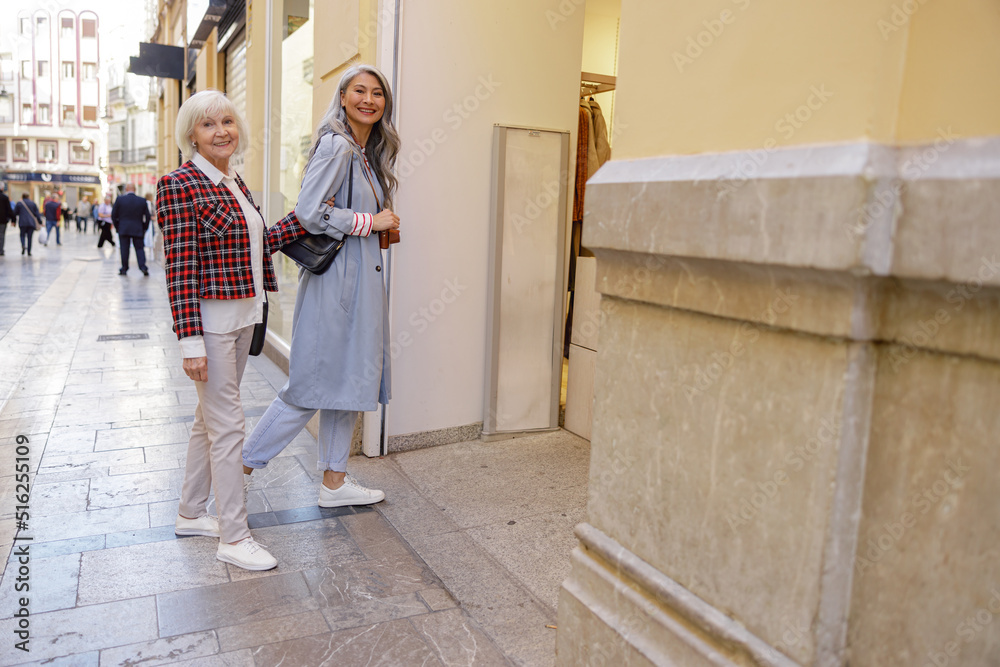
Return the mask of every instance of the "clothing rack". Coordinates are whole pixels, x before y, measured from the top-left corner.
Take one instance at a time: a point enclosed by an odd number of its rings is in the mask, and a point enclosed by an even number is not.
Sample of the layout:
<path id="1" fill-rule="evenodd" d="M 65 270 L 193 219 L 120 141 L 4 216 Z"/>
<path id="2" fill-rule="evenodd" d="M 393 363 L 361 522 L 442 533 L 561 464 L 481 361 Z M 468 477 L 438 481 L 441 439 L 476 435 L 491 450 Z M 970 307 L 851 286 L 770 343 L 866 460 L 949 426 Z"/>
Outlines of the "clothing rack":
<path id="1" fill-rule="evenodd" d="M 581 72 L 581 97 L 615 90 L 616 81 L 616 77 L 587 72 Z"/>

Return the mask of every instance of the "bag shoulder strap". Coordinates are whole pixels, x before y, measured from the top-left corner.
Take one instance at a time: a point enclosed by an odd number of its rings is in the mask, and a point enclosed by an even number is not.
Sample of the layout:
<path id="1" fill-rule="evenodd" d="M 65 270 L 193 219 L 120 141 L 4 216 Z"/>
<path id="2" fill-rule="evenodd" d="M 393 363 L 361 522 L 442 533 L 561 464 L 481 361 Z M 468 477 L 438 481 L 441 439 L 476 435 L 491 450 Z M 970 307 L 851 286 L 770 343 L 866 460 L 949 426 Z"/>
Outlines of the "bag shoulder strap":
<path id="1" fill-rule="evenodd" d="M 354 158 L 353 151 L 349 165 L 349 191 L 348 196 L 347 209 L 352 209 L 353 182 L 353 156 Z"/>

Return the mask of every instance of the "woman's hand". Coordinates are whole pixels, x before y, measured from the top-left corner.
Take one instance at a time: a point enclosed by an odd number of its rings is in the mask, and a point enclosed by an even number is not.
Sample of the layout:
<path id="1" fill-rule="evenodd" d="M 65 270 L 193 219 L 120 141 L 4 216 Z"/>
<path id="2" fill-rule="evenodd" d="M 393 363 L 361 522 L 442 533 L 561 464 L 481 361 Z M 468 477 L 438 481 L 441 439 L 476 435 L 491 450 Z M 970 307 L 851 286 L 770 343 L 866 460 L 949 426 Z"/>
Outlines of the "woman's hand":
<path id="1" fill-rule="evenodd" d="M 400 225 L 400 220 L 398 216 L 390 210 L 386 209 L 373 216 L 372 232 L 376 232 L 392 229 L 399 229 Z"/>
<path id="2" fill-rule="evenodd" d="M 183 358 L 183 369 L 188 377 L 197 382 L 207 382 L 207 357 L 199 357 L 195 358 Z"/>
<path id="3" fill-rule="evenodd" d="M 333 208 L 335 204 L 335 196 L 331 196 L 329 199 L 324 202 L 329 207 Z"/>

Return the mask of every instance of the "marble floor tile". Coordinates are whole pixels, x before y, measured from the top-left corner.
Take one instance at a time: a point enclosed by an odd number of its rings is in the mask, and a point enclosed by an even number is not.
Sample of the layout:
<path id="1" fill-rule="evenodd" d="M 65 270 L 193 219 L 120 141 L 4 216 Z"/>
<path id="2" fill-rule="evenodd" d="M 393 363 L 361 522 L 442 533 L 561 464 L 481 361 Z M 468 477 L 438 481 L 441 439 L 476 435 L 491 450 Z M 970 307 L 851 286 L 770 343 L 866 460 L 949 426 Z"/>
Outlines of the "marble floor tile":
<path id="1" fill-rule="evenodd" d="M 139 474 L 160 471 L 167 471 L 182 468 L 183 464 L 179 458 L 175 460 L 165 460 L 143 463 L 116 465 L 109 466 L 108 472 L 109 476 L 118 476 Z"/>
<path id="2" fill-rule="evenodd" d="M 122 475 L 110 475 L 106 477 L 91 480 L 90 484 L 89 509 L 101 509 L 179 499 L 184 472 L 181 468 Z"/>
<path id="3" fill-rule="evenodd" d="M 157 595 L 157 610 L 161 637 L 177 635 L 297 614 L 318 609 L 318 602 L 314 599 L 302 573 L 295 572 L 247 581 L 242 581 L 202 587 Z"/>
<path id="4" fill-rule="evenodd" d="M 99 510 L 94 510 L 36 518 L 31 523 L 32 532 L 36 542 L 41 542 L 61 540 L 92 535 L 102 535 L 107 533 L 148 527 L 148 512 L 145 505 L 138 505 Z"/>
<path id="5" fill-rule="evenodd" d="M 428 613 L 428 609 L 414 592 L 400 595 L 357 601 L 351 604 L 331 607 L 325 607 L 322 611 L 330 630 L 335 631 L 372 625 L 389 621 Z"/>
<path id="6" fill-rule="evenodd" d="M 129 644 L 157 639 L 157 623 L 155 602 L 152 596 L 98 605 L 80 607 L 31 615 L 31 629 L 30 657 L 39 661 L 92 651 L 104 647 L 109 640 L 107 628 L 115 628 L 114 643 L 119 644 Z M 23 657 L 6 650 L 0 653 L 0 666 L 15 665 L 22 661 Z M 0 620 L 0 636 L 7 638 L 12 637 L 16 619 Z"/>
<path id="7" fill-rule="evenodd" d="M 418 595 L 431 611 L 439 611 L 452 608 L 457 607 L 458 603 L 446 589 L 438 587 L 418 591 Z"/>
<path id="8" fill-rule="evenodd" d="M 45 455 L 42 460 L 39 472 L 49 474 L 84 467 L 100 467 L 107 468 L 112 465 L 124 465 L 144 462 L 142 449 L 130 449 L 128 450 L 87 451 L 77 453 Z"/>
<path id="9" fill-rule="evenodd" d="M 217 628 L 216 633 L 222 651 L 231 651 L 301 638 L 318 634 L 328 634 L 331 630 L 322 613 L 318 611 L 307 612 L 259 621 L 252 621 L 244 624 Z"/>
<path id="10" fill-rule="evenodd" d="M 146 462 L 179 461 L 182 467 L 185 460 L 188 447 L 188 436 L 186 435 L 182 443 L 168 445 L 148 446 L 143 447 L 142 450 Z"/>
<path id="11" fill-rule="evenodd" d="M 355 543 L 367 559 L 413 559 L 415 555 L 400 535 L 378 511 L 349 515 L 341 517 L 341 521 Z"/>
<path id="12" fill-rule="evenodd" d="M 29 607 L 32 615 L 56 610 L 71 608 L 76 605 L 80 560 L 80 554 L 70 554 L 48 558 L 38 558 L 33 548 L 29 545 L 29 572 L 27 581 L 18 582 L 18 566 L 17 547 L 13 550 L 12 559 L 0 585 L 0 619 L 12 618 L 19 606 L 18 601 L 23 597 L 30 601 Z M 28 591 L 16 591 L 17 583 L 29 585 Z"/>
<path id="13" fill-rule="evenodd" d="M 105 649 L 100 652 L 100 667 L 141 665 L 145 667 L 155 667 L 161 665 L 172 665 L 179 661 L 215 655 L 219 652 L 219 644 L 214 632 L 202 632 L 175 636 Z"/>
<path id="14" fill-rule="evenodd" d="M 36 518 L 59 514 L 64 514 L 87 511 L 88 507 L 87 499 L 90 485 L 90 479 L 84 479 L 52 484 L 33 484 L 30 499 L 31 515 Z"/>
<path id="15" fill-rule="evenodd" d="M 404 619 L 360 628 L 355 628 L 263 646 L 254 651 L 255 660 L 262 665 L 365 665 L 369 667 L 397 667 L 401 665 L 428 667 L 442 664 L 431 649 L 420 637 L 414 628 Z"/>
<path id="16" fill-rule="evenodd" d="M 508 664 L 503 655 L 492 642 L 461 609 L 453 609 L 434 613 L 412 617 L 409 621 L 427 645 L 433 649 L 443 664 L 451 666 L 504 667 Z"/>
<path id="17" fill-rule="evenodd" d="M 130 428 L 101 430 L 97 434 L 95 450 L 100 451 L 141 447 L 148 448 L 152 446 L 186 443 L 189 437 L 188 430 L 181 424 L 167 424 L 147 427 L 142 426 Z"/>
<path id="18" fill-rule="evenodd" d="M 5 402 L 0 410 L 0 419 L 10 419 L 39 412 L 53 412 L 60 406 L 60 394 L 24 396 L 15 389 L 13 396 Z"/>
<path id="19" fill-rule="evenodd" d="M 310 570 L 364 559 L 364 555 L 351 538 L 339 519 L 333 518 L 320 521 L 311 521 L 254 529 L 254 540 L 266 545 L 268 550 L 279 562 L 278 569 L 262 572 L 253 572 L 228 564 L 230 578 L 234 581 L 252 579 L 300 570 Z"/>
<path id="20" fill-rule="evenodd" d="M 139 544 L 83 553 L 80 570 L 79 603 L 85 605 L 146 596 L 229 582 L 226 565 L 216 559 L 218 540 L 206 537 L 188 538 Z"/>
<path id="21" fill-rule="evenodd" d="M 55 411 L 43 412 L 29 413 L 19 417 L 5 418 L 0 418 L 0 433 L 7 434 L 42 434 L 46 433 L 51 429 L 55 416 Z"/>
<path id="22" fill-rule="evenodd" d="M 173 526 L 177 518 L 179 505 L 179 501 L 165 501 L 163 502 L 150 503 L 148 506 L 149 516 L 149 524 L 151 528 L 163 526 Z"/>
<path id="23" fill-rule="evenodd" d="M 305 571 L 304 575 L 321 608 L 350 604 L 365 600 L 402 595 L 441 585 L 440 580 L 421 561 L 414 559 L 387 560 L 379 559 L 329 566 Z"/>
<path id="24" fill-rule="evenodd" d="M 82 429 L 71 427 L 59 427 L 52 429 L 48 436 L 45 446 L 45 452 L 50 455 L 66 455 L 93 451 L 96 438 L 96 429 Z"/>
<path id="25" fill-rule="evenodd" d="M 87 551 L 99 550 L 105 548 L 105 537 L 103 534 L 55 541 L 34 543 L 31 548 L 31 552 L 34 558 L 47 558 L 70 554 L 77 554 Z"/>
<path id="26" fill-rule="evenodd" d="M 256 667 L 251 649 L 240 649 L 242 650 L 232 651 L 204 657 L 172 663 L 176 667 Z"/>
<path id="27" fill-rule="evenodd" d="M 99 658 L 100 654 L 97 650 L 84 653 L 78 653 L 61 657 L 45 659 L 26 663 L 18 663 L 20 667 L 99 667 Z"/>

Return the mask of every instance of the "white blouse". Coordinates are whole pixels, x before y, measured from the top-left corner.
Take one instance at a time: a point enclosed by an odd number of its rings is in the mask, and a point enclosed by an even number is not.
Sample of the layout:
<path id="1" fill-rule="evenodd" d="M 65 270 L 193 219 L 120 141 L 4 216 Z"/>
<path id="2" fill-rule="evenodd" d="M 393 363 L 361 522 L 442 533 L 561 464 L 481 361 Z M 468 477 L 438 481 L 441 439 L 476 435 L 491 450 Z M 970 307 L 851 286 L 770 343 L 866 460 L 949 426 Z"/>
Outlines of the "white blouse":
<path id="1" fill-rule="evenodd" d="M 264 220 L 258 211 L 245 197 L 236 182 L 232 170 L 225 175 L 197 151 L 191 161 L 216 185 L 225 185 L 239 204 L 248 227 L 250 243 L 251 263 L 255 296 L 243 299 L 200 299 L 200 306 L 203 331 L 216 334 L 228 333 L 262 322 L 264 297 L 263 280 L 263 244 Z M 203 336 L 189 336 L 180 340 L 182 357 L 187 358 L 206 356 Z"/>

